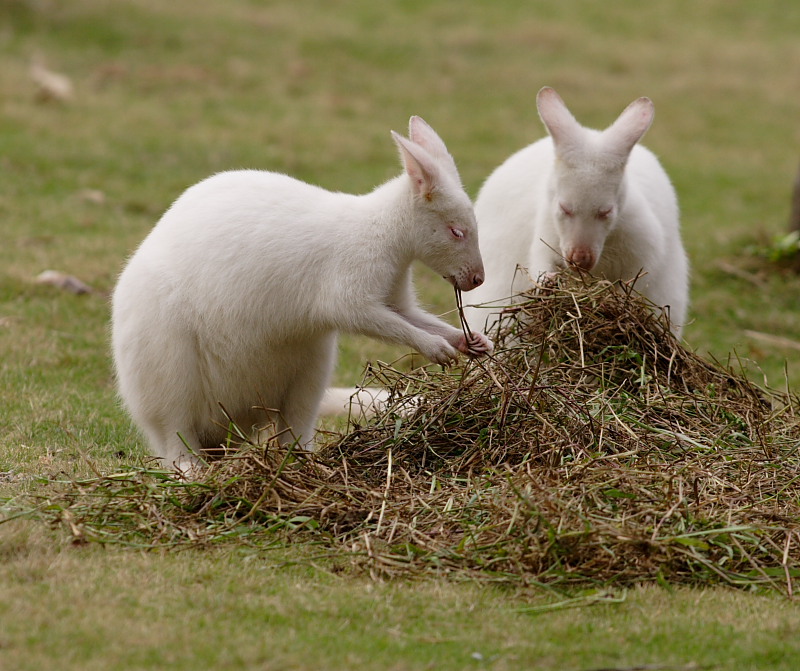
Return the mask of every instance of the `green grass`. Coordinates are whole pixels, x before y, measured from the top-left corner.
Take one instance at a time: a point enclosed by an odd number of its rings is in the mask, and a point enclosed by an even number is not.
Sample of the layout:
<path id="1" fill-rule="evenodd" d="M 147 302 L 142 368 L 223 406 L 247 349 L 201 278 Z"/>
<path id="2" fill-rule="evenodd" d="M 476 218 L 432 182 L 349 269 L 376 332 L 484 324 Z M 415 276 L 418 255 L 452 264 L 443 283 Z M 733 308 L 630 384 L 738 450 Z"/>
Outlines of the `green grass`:
<path id="1" fill-rule="evenodd" d="M 272 567 L 282 557 L 264 557 L 248 551 L 158 554 L 108 552 L 96 547 L 62 550 L 49 545 L 52 539 L 19 531 L 11 548 L 1 543 L 0 577 L 4 585 L 0 658 L 19 671 L 59 668 L 94 670 L 158 668 L 324 669 L 575 669 L 632 668 L 647 665 L 664 669 L 795 669 L 799 651 L 800 610 L 784 599 L 717 590 L 639 588 L 600 595 L 588 593 L 566 600 L 556 596 L 536 596 L 533 608 L 501 589 L 426 580 L 411 587 L 401 583 L 374 583 L 363 577 L 335 574 L 305 566 Z"/>
<path id="2" fill-rule="evenodd" d="M 142 444 L 115 402 L 107 344 L 108 304 L 104 295 L 72 296 L 32 282 L 47 267 L 72 273 L 107 294 L 124 260 L 174 198 L 187 186 L 216 171 L 243 166 L 283 171 L 332 189 L 363 193 L 400 170 L 388 129 L 403 130 L 411 113 L 423 115 L 448 141 L 470 194 L 507 155 L 543 135 L 534 107 L 535 92 L 544 84 L 555 86 L 583 123 L 605 127 L 634 97 L 649 95 L 658 115 L 644 142 L 660 155 L 679 192 L 685 241 L 692 261 L 692 323 L 684 332 L 689 345 L 725 361 L 733 348 L 776 386 L 800 383 L 799 352 L 748 337 L 747 329 L 800 341 L 800 279 L 771 270 L 747 255 L 746 249 L 784 231 L 797 161 L 797 65 L 800 61 L 800 6 L 788 0 L 648 3 L 575 0 L 494 3 L 311 1 L 293 3 L 75 0 L 68 2 L 0 1 L 0 228 L 0 474 L 0 496 L 13 496 L 33 486 L 19 474 L 88 473 L 87 458 L 106 473 L 143 455 Z M 797 666 L 798 611 L 793 602 L 724 590 L 633 590 L 622 603 L 535 614 L 518 612 L 519 607 L 548 604 L 563 597 L 536 592 L 521 594 L 444 582 L 375 584 L 360 576 L 334 576 L 309 568 L 307 555 L 284 548 L 280 557 L 193 551 L 175 555 L 64 547 L 42 531 L 0 525 L 0 668 L 210 668 L 510 668 L 583 669 L 659 664 L 686 669 L 691 661 L 715 669 L 791 669 Z M 37 102 L 27 67 L 34 56 L 73 78 L 76 98 L 67 104 Z M 338 382 L 354 382 L 367 359 L 392 359 L 401 352 L 362 338 L 344 340 Z M 439 311 L 453 309 L 452 291 L 437 277 L 420 272 L 420 293 Z M 86 188 L 103 192 L 101 203 L 83 197 Z M 275 568 L 286 559 L 304 562 L 301 567 Z"/>

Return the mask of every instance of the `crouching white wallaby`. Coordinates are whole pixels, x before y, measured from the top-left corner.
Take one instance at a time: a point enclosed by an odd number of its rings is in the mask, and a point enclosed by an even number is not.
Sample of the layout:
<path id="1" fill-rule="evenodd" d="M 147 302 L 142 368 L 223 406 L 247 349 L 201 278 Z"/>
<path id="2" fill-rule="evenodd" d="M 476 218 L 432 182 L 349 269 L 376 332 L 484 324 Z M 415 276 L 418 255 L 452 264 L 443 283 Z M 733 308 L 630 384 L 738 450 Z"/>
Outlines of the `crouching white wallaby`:
<path id="1" fill-rule="evenodd" d="M 479 286 L 485 279 L 472 204 L 463 189 L 454 161 L 439 136 L 419 117 L 411 117 L 409 139 L 392 132 L 406 172 L 364 196 L 333 193 L 280 174 L 251 170 L 226 172 L 211 177 L 186 190 L 167 211 L 128 262 L 114 290 L 112 309 L 112 341 L 119 393 L 132 418 L 147 436 L 153 454 L 182 470 L 192 470 L 197 455 L 225 443 L 231 419 L 244 432 L 269 422 L 267 408 L 283 442 L 311 447 L 319 406 L 335 363 L 338 331 L 358 333 L 413 347 L 434 363 L 449 363 L 460 352 L 479 355 L 491 352 L 493 344 L 482 334 L 472 333 L 468 341 L 463 332 L 421 309 L 413 293 L 410 265 L 417 258 L 465 292 Z"/>
<path id="2" fill-rule="evenodd" d="M 679 230 L 679 213 L 675 191 L 656 157 L 638 143 L 653 121 L 654 105 L 647 97 L 633 101 L 610 127 L 601 132 L 580 126 L 553 88 L 544 87 L 538 92 L 537 105 L 540 116 L 550 135 L 511 156 L 487 178 L 474 205 L 488 280 L 470 298 L 473 303 L 503 303 L 519 292 L 529 290 L 541 276 L 571 266 L 613 281 L 637 279 L 634 288 L 656 305 L 668 311 L 672 331 L 679 337 L 685 321 L 688 301 L 688 265 Z M 484 323 L 486 309 L 471 307 L 466 312 L 471 323 Z M 487 318 L 491 325 L 498 317 L 497 308 Z"/>

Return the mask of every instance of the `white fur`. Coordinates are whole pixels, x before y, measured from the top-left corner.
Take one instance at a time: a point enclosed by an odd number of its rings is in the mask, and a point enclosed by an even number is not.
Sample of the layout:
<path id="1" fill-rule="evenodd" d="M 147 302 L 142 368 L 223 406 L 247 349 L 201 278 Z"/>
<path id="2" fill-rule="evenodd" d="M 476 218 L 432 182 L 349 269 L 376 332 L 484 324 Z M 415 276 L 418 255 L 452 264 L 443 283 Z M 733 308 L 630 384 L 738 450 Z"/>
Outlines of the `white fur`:
<path id="1" fill-rule="evenodd" d="M 352 422 L 363 422 L 376 415 L 386 412 L 392 400 L 391 394 L 387 389 L 371 387 L 357 387 L 353 388 L 331 387 L 326 390 L 320 403 L 319 414 L 323 416 L 347 416 Z M 393 410 L 403 417 L 410 417 L 423 401 L 422 396 L 407 395 L 395 401 Z"/>
<path id="2" fill-rule="evenodd" d="M 572 265 L 610 280 L 632 280 L 642 273 L 634 288 L 658 306 L 668 306 L 672 330 L 678 337 L 685 322 L 688 303 L 688 261 L 680 238 L 678 205 L 674 189 L 655 155 L 637 143 L 651 124 L 654 112 L 652 101 L 643 97 L 631 103 L 610 127 L 601 132 L 585 128 L 577 122 L 553 89 L 544 87 L 537 96 L 538 111 L 550 135 L 511 156 L 485 181 L 475 205 L 488 280 L 469 297 L 472 303 L 506 304 L 514 294 L 531 289 L 540 276 Z M 484 308 L 467 307 L 467 317 L 476 325 L 488 317 Z M 496 307 L 487 320 L 493 324 L 498 315 Z"/>
<path id="3" fill-rule="evenodd" d="M 379 413 L 386 407 L 390 397 L 389 390 L 371 387 L 331 387 L 326 389 L 320 403 L 318 411 L 320 415 L 336 416 L 340 415 L 371 416 Z"/>
<path id="4" fill-rule="evenodd" d="M 421 118 L 411 117 L 409 140 L 393 133 L 406 172 L 364 196 L 333 193 L 280 174 L 257 171 L 235 171 L 215 175 L 188 189 L 167 211 L 129 261 L 113 294 L 112 337 L 119 393 L 131 416 L 147 437 L 153 454 L 185 470 L 195 463 L 184 441 L 196 454 L 225 442 L 229 426 L 219 404 L 244 432 L 273 421 L 284 442 L 310 446 L 320 403 L 335 364 L 338 331 L 364 334 L 415 348 L 431 361 L 446 364 L 460 351 L 478 354 L 491 351 L 491 342 L 481 334 L 473 334 L 469 344 L 461 331 L 419 308 L 413 291 L 410 264 L 418 258 L 462 290 L 470 290 L 484 281 L 472 206 L 444 143 Z"/>

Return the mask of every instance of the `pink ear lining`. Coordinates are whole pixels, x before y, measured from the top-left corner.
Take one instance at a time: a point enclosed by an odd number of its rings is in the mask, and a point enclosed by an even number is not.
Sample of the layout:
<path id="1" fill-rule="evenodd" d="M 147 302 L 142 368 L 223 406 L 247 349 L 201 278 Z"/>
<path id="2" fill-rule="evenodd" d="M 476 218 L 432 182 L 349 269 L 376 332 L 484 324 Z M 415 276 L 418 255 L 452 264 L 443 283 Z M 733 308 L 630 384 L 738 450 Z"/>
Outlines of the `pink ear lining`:
<path id="1" fill-rule="evenodd" d="M 609 151 L 626 157 L 632 148 L 648 130 L 654 117 L 654 105 L 648 97 L 640 97 L 626 107 L 619 116 L 603 133 L 609 143 Z M 539 114 L 559 153 L 569 152 L 570 144 L 574 141 L 581 143 L 581 133 L 584 129 L 571 113 L 557 92 L 549 87 L 544 87 L 537 93 L 537 107 Z"/>
<path id="2" fill-rule="evenodd" d="M 425 120 L 418 116 L 412 116 L 409 122 L 409 139 L 413 142 L 421 147 L 443 167 L 444 167 L 460 180 L 455 163 L 444 142 L 436 132 Z"/>
<path id="3" fill-rule="evenodd" d="M 438 178 L 438 170 L 436 160 L 424 147 L 392 131 L 392 136 L 398 146 L 406 172 L 414 183 L 414 190 L 417 195 L 423 197 L 427 200 L 431 200 L 435 191 Z"/>
<path id="4" fill-rule="evenodd" d="M 565 144 L 571 141 L 580 130 L 581 126 L 571 113 L 562 99 L 555 90 L 549 87 L 544 87 L 537 93 L 537 110 L 542 121 L 556 144 Z"/>

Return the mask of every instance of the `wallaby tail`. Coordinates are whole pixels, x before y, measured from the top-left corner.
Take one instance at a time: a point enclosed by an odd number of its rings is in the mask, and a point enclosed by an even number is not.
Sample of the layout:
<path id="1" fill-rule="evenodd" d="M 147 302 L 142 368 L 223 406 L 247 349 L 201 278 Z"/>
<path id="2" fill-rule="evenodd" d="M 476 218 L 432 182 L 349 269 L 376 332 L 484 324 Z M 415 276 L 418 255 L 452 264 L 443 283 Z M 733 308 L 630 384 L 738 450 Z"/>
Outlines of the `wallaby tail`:
<path id="1" fill-rule="evenodd" d="M 355 387 L 351 388 L 333 387 L 326 390 L 320 405 L 319 414 L 328 417 L 347 416 L 354 420 L 363 420 L 382 413 L 386 411 L 390 403 L 390 392 L 385 389 L 369 387 Z M 422 396 L 410 396 L 401 400 L 393 410 L 403 417 L 410 417 L 422 403 Z"/>
<path id="2" fill-rule="evenodd" d="M 354 417 L 368 417 L 378 414 L 385 408 L 389 398 L 389 392 L 383 389 L 364 387 L 347 388 L 343 387 L 331 387 L 326 390 L 320 405 L 319 414 L 325 416 L 341 416 L 350 415 Z"/>

